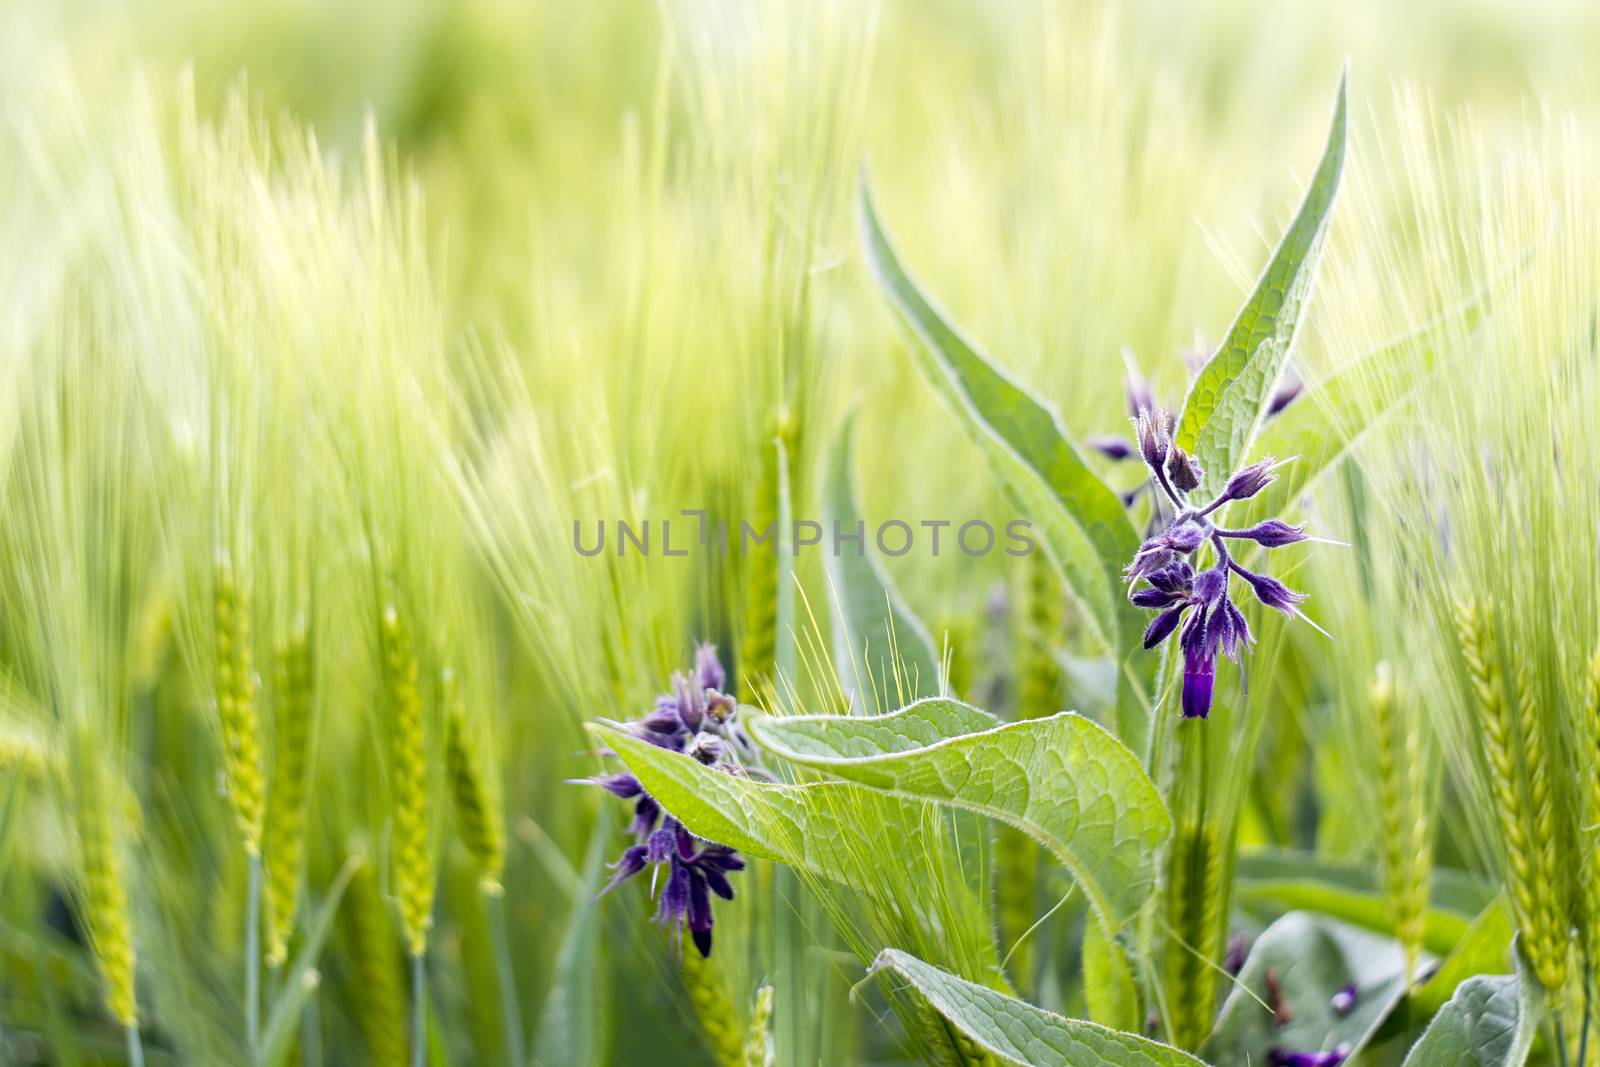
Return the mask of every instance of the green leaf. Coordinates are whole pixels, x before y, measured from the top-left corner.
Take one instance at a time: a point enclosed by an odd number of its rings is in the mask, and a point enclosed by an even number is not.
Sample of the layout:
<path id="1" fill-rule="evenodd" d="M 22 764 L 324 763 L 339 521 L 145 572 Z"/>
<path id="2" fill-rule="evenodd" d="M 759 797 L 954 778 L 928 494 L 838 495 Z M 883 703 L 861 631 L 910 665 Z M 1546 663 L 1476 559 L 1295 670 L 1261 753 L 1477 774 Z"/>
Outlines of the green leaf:
<path id="1" fill-rule="evenodd" d="M 259 1062 L 267 1067 L 275 1067 L 286 1062 L 300 1028 L 300 1018 L 309 999 L 318 986 L 317 964 L 345 891 L 365 857 L 357 855 L 347 860 L 329 887 L 320 906 L 306 929 L 300 949 L 282 987 L 282 991 L 271 1009 L 263 1035 Z"/>
<path id="2" fill-rule="evenodd" d="M 856 499 L 852 469 L 853 416 L 845 421 L 834 443 L 823 503 L 824 528 L 847 531 L 862 527 L 857 552 L 830 552 L 825 556 L 833 613 L 833 653 L 835 668 L 850 698 L 853 711 L 868 710 L 868 695 L 880 690 L 907 700 L 936 694 L 939 689 L 939 660 L 926 627 L 905 604 L 875 556 L 864 549 L 868 538 Z"/>
<path id="3" fill-rule="evenodd" d="M 848 782 L 821 782 L 796 785 L 763 783 L 708 767 L 685 755 L 667 751 L 609 726 L 590 726 L 600 741 L 615 753 L 657 802 L 695 835 L 806 872 L 813 877 L 854 889 L 900 913 L 912 908 L 929 927 L 942 928 L 946 940 L 967 939 L 966 945 L 951 945 L 951 958 L 990 960 L 998 974 L 990 920 L 982 900 L 963 883 L 952 881 L 914 891 L 896 885 L 891 873 L 903 868 L 957 873 L 962 868 L 943 819 L 928 819 L 929 805 Z"/>
<path id="4" fill-rule="evenodd" d="M 1465 980 L 1457 989 L 1407 1055 L 1403 1067 L 1519 1067 L 1526 1062 L 1544 1010 L 1543 995 L 1537 982 L 1530 980 L 1518 954 L 1517 975 L 1478 975 Z"/>
<path id="5" fill-rule="evenodd" d="M 1057 856 L 1083 887 L 1096 912 L 1112 931 L 1120 928 L 1140 908 L 1154 887 L 1156 853 L 1171 831 L 1170 817 L 1157 791 L 1128 747 L 1090 720 L 1071 712 L 950 735 L 963 717 L 976 727 L 987 715 L 951 699 L 929 699 L 881 717 L 822 716 L 753 717 L 746 727 L 760 744 L 780 757 L 896 795 L 945 803 L 996 818 L 1028 833 Z"/>
<path id="6" fill-rule="evenodd" d="M 1114 1067 L 1205 1067 L 1201 1062 L 1185 1052 L 1135 1034 L 1122 1032 L 1092 1022 L 1068 1019 L 951 974 L 897 949 L 885 949 L 874 964 L 874 972 L 890 971 L 909 982 L 938 1013 L 983 1050 L 1008 1062 L 1026 1067 L 1058 1067 L 1063 1064 Z"/>
<path id="7" fill-rule="evenodd" d="M 542 1006 L 533 1056 L 536 1067 L 583 1067 L 604 1061 L 603 1036 L 605 1032 L 605 981 L 600 943 L 600 914 L 595 902 L 605 881 L 604 858 L 611 833 L 609 808 L 603 806 L 589 836 L 571 912 L 556 959 L 554 980 Z"/>
<path id="8" fill-rule="evenodd" d="M 1217 494 L 1243 460 L 1292 345 L 1300 316 L 1310 295 L 1342 173 L 1346 152 L 1346 83 L 1341 74 L 1326 146 L 1302 203 L 1252 293 L 1238 313 L 1223 343 L 1192 382 L 1174 437 L 1175 443 L 1193 455 L 1205 472 L 1201 491 L 1207 497 Z"/>
<path id="9" fill-rule="evenodd" d="M 1410 997 L 1414 1016 L 1425 1018 L 1440 1010 L 1463 981 L 1475 975 L 1502 971 L 1506 967 L 1514 930 L 1504 898 L 1496 898 L 1477 918 L 1433 974 Z"/>
<path id="10" fill-rule="evenodd" d="M 1278 913 L 1297 910 L 1314 912 L 1389 936 L 1395 932 L 1385 898 L 1371 869 L 1326 863 L 1303 853 L 1254 853 L 1240 858 L 1236 899 L 1248 909 Z M 1467 936 L 1473 913 L 1492 897 L 1477 880 L 1463 872 L 1440 869 L 1433 874 L 1431 906 L 1424 915 L 1423 948 L 1438 955 L 1448 954 Z"/>
<path id="11" fill-rule="evenodd" d="M 1099 922 L 1085 922 L 1082 953 L 1083 959 L 1083 987 L 1090 1017 L 1094 1021 L 1118 1030 L 1137 1030 L 1142 1023 L 1136 986 L 1126 950 L 1117 940 L 1108 936 Z"/>
<path id="12" fill-rule="evenodd" d="M 1235 985 L 1223 1005 L 1216 1027 L 1199 1050 L 1207 1060 L 1221 1064 L 1267 1063 L 1271 1048 L 1299 1051 L 1325 1051 L 1348 1044 L 1351 1057 L 1364 1046 L 1404 994 L 1405 955 L 1396 942 L 1320 917 L 1296 911 L 1282 918 L 1266 930 L 1254 944 Z M 1331 1006 L 1331 997 L 1347 984 L 1355 984 L 1358 998 L 1349 1012 L 1341 1016 Z M 1281 1025 L 1275 1020 L 1273 983 L 1288 1019 Z"/>
<path id="13" fill-rule="evenodd" d="M 867 263 L 878 286 L 918 342 L 911 347 L 919 370 L 984 456 L 992 473 L 1022 517 L 1031 521 L 1074 597 L 1084 608 L 1084 621 L 1108 649 L 1125 651 L 1130 617 L 1137 619 L 1122 597 L 1121 571 L 1137 550 L 1139 539 L 1117 495 L 1093 473 L 1049 409 L 978 350 L 937 309 L 906 272 L 876 215 L 864 173 L 859 188 L 859 221 Z"/>

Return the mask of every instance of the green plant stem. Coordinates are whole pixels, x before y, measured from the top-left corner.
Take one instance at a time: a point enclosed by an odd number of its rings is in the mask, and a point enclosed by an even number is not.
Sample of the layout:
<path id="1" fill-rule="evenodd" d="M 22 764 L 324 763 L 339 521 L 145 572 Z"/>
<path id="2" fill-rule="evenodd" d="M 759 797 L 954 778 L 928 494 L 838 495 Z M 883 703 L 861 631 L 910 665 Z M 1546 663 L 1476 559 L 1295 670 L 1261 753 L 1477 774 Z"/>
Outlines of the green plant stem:
<path id="1" fill-rule="evenodd" d="M 427 1060 L 426 1037 L 426 1002 L 424 953 L 418 952 L 411 955 L 412 1015 L 412 1039 L 410 1060 L 412 1067 L 424 1067 Z"/>
<path id="2" fill-rule="evenodd" d="M 144 1057 L 141 1037 L 137 1023 L 125 1026 L 125 1034 L 129 1067 L 144 1067 Z"/>
<path id="3" fill-rule="evenodd" d="M 248 1047 L 253 1061 L 258 1061 L 260 1053 L 260 920 L 262 881 L 262 864 L 259 852 L 252 852 L 249 857 L 249 885 L 247 903 L 245 941 L 245 1010 Z"/>
<path id="4" fill-rule="evenodd" d="M 317 996 L 314 995 L 307 999 L 301 1015 L 301 1040 L 300 1053 L 301 1067 L 321 1067 L 323 1061 L 321 1043 L 320 1017 Z"/>
<path id="5" fill-rule="evenodd" d="M 504 892 L 498 889 L 485 892 L 499 991 L 507 1061 L 515 1067 L 525 1067 L 524 1040 L 506 926 Z"/>

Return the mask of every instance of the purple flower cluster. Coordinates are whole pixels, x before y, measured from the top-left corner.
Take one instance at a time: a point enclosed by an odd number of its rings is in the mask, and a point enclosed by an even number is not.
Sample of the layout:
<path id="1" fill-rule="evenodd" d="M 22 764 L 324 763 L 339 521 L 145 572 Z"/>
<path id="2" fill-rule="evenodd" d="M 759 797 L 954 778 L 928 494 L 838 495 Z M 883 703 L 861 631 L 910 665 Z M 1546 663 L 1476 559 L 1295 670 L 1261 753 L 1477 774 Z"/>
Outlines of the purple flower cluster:
<path id="1" fill-rule="evenodd" d="M 745 864 L 732 847 L 696 839 L 678 820 L 665 813 L 633 774 L 623 773 L 588 780 L 621 798 L 634 801 L 634 816 L 630 828 L 635 840 L 613 867 L 614 873 L 601 895 L 650 867 L 668 866 L 666 885 L 659 894 L 655 921 L 678 931 L 686 927 L 694 944 L 703 957 L 709 957 L 712 941 L 711 894 L 730 901 L 735 894 L 727 875 L 744 869 Z M 726 676 L 713 645 L 699 647 L 693 672 L 673 674 L 672 691 L 658 697 L 655 708 L 643 717 L 622 727 L 633 735 L 659 747 L 689 755 L 705 765 L 732 773 L 748 773 L 756 752 L 737 724 L 737 702 L 725 692 Z"/>
<path id="2" fill-rule="evenodd" d="M 1242 578 L 1262 604 L 1293 616 L 1304 617 L 1297 606 L 1306 598 L 1271 577 L 1245 569 L 1231 556 L 1229 541 L 1252 541 L 1269 550 L 1308 539 L 1303 529 L 1272 518 L 1241 530 L 1218 526 L 1211 516 L 1228 503 L 1253 497 L 1274 480 L 1277 464 L 1271 458 L 1246 466 L 1233 475 L 1214 499 L 1197 508 L 1188 497 L 1200 484 L 1204 473 L 1190 456 L 1172 441 L 1169 420 L 1163 411 L 1144 408 L 1136 420 L 1138 452 L 1152 474 L 1152 482 L 1174 509 L 1173 515 L 1144 542 L 1125 572 L 1131 587 L 1130 602 L 1156 612 L 1143 637 L 1144 648 L 1154 648 L 1177 631 L 1184 658 L 1182 712 L 1185 718 L 1207 718 L 1212 705 L 1216 661 L 1219 651 L 1234 662 L 1254 641 L 1244 616 L 1230 597 L 1230 576 Z M 1195 555 L 1208 544 L 1215 558 L 1207 568 L 1196 570 Z"/>

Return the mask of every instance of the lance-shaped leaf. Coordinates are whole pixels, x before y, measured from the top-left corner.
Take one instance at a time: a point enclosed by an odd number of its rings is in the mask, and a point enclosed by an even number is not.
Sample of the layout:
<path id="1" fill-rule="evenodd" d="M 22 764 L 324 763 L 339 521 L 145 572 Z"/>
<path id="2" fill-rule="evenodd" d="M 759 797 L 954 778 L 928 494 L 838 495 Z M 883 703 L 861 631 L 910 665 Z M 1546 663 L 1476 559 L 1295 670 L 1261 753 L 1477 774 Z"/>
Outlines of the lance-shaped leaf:
<path id="1" fill-rule="evenodd" d="M 639 780 L 648 793 L 695 835 L 850 888 L 874 898 L 883 891 L 882 865 L 895 863 L 904 869 L 959 874 L 962 862 L 947 832 L 947 823 L 932 806 L 847 782 L 824 782 L 794 785 L 759 782 L 704 765 L 686 755 L 670 752 L 609 726 L 589 727 Z M 989 915 L 982 900 L 960 878 L 950 877 L 920 898 L 883 901 L 893 909 L 924 909 L 923 923 L 945 929 L 947 939 L 967 938 L 962 946 L 951 945 L 951 959 L 990 959 L 998 975 Z"/>
<path id="2" fill-rule="evenodd" d="M 1342 173 L 1346 150 L 1346 79 L 1341 75 L 1326 145 L 1306 195 L 1249 298 L 1238 313 L 1223 342 L 1192 383 L 1173 439 L 1195 457 L 1205 471 L 1202 493 L 1207 496 L 1216 494 L 1243 460 L 1291 348 L 1300 316 L 1310 295 Z"/>
<path id="3" fill-rule="evenodd" d="M 834 443 L 823 503 L 825 528 L 855 535 L 853 552 L 842 546 L 824 556 L 833 607 L 833 652 L 835 668 L 843 682 L 853 710 L 859 712 L 873 707 L 869 696 L 876 691 L 907 700 L 939 692 L 938 658 L 926 627 L 905 604 L 874 554 L 865 551 L 868 534 L 856 500 L 852 467 L 853 416 L 845 422 Z"/>
<path id="4" fill-rule="evenodd" d="M 1538 983 L 1529 977 L 1518 953 L 1517 975 L 1478 975 L 1463 982 L 1408 1053 L 1403 1067 L 1521 1067 L 1527 1060 L 1544 1011 L 1543 996 Z"/>
<path id="5" fill-rule="evenodd" d="M 1120 928 L 1142 905 L 1154 886 L 1156 853 L 1171 831 L 1170 816 L 1153 784 L 1128 748 L 1094 722 L 1071 712 L 940 737 L 939 729 L 977 711 L 955 701 L 931 698 L 882 717 L 821 716 L 753 717 L 747 729 L 766 749 L 786 759 L 896 795 L 946 803 L 997 818 L 1029 834 L 1056 855 L 1079 882 L 1096 911 L 1111 931 Z"/>
<path id="6" fill-rule="evenodd" d="M 1426 1018 L 1439 1011 L 1465 980 L 1479 974 L 1492 974 L 1505 970 L 1514 930 L 1506 901 L 1503 897 L 1496 899 L 1480 914 L 1438 967 L 1410 997 L 1410 1011 L 1415 1017 Z"/>
<path id="7" fill-rule="evenodd" d="M 1394 935 L 1393 919 L 1382 890 L 1371 868 L 1331 863 L 1305 853 L 1265 851 L 1244 855 L 1239 860 L 1237 899 L 1245 908 L 1271 916 L 1295 910 L 1312 912 L 1386 935 Z M 1440 868 L 1430 878 L 1430 904 L 1424 915 L 1423 947 L 1435 954 L 1449 954 L 1468 933 L 1473 914 L 1493 898 L 1476 878 L 1462 871 Z"/>
<path id="8" fill-rule="evenodd" d="M 874 964 L 874 972 L 890 972 L 907 981 L 942 1016 L 982 1050 L 1009 1063 L 1026 1067 L 1056 1067 L 1063 1064 L 1114 1067 L 1204 1067 L 1200 1060 L 1182 1051 L 1150 1039 L 1081 1020 L 1069 1019 L 956 976 L 897 949 L 885 949 Z"/>
<path id="9" fill-rule="evenodd" d="M 968 342 L 925 295 L 904 269 L 877 217 L 864 174 L 859 189 L 860 226 L 867 263 L 882 292 L 916 339 L 912 351 L 921 374 L 955 417 L 957 424 L 982 451 L 992 473 L 1022 517 L 1028 519 L 1084 611 L 1084 620 L 1108 649 L 1122 650 L 1130 627 L 1139 627 L 1138 614 L 1125 609 L 1120 573 L 1138 548 L 1138 537 L 1117 495 L 1093 473 L 1049 409 Z"/>
<path id="10" fill-rule="evenodd" d="M 1396 942 L 1316 916 L 1296 911 L 1275 922 L 1256 941 L 1210 1035 L 1199 1050 L 1203 1058 L 1219 1064 L 1268 1063 L 1271 1051 L 1331 1051 L 1343 1045 L 1353 1057 L 1371 1038 L 1405 991 L 1405 956 Z M 1355 1002 L 1341 1014 L 1332 1001 L 1335 994 L 1350 984 L 1355 987 Z"/>

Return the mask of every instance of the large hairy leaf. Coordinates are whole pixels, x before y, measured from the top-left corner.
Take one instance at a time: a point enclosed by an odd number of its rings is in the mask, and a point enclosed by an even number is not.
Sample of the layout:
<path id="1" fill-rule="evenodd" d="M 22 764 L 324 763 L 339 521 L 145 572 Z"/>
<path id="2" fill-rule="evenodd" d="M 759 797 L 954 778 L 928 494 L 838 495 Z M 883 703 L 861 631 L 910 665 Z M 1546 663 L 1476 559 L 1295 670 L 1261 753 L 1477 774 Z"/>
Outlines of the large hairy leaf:
<path id="1" fill-rule="evenodd" d="M 691 757 L 659 748 L 612 727 L 591 726 L 599 740 L 619 757 L 661 806 L 696 835 L 878 898 L 893 884 L 885 869 L 960 871 L 962 865 L 942 819 L 928 817 L 932 806 L 845 781 L 792 785 L 759 782 L 705 766 Z M 881 902 L 898 909 L 926 909 L 928 923 L 948 923 L 946 936 L 982 939 L 984 948 L 967 954 L 970 958 L 994 956 L 989 918 L 981 900 L 965 884 L 953 880 L 939 886 L 921 886 L 921 896 L 905 895 Z"/>
<path id="2" fill-rule="evenodd" d="M 1156 853 L 1171 831 L 1170 818 L 1156 789 L 1128 748 L 1092 721 L 1071 712 L 998 726 L 982 712 L 950 699 L 928 699 L 881 717 L 818 716 L 754 717 L 747 726 L 758 742 L 783 758 L 899 796 L 936 801 L 982 813 L 1023 830 L 1053 852 L 1078 880 L 1098 914 L 1111 930 L 1119 929 L 1138 910 L 1154 887 Z"/>
<path id="3" fill-rule="evenodd" d="M 1253 945 L 1237 983 L 1225 1001 L 1215 1028 L 1200 1049 L 1202 1057 L 1219 1064 L 1268 1063 L 1271 1049 L 1286 1051 L 1328 1051 L 1344 1044 L 1352 1056 L 1366 1044 L 1405 992 L 1405 954 L 1395 942 L 1307 913 L 1295 912 L 1283 917 L 1266 930 Z M 1352 1009 L 1341 1015 L 1330 1001 L 1346 985 L 1355 985 L 1357 996 Z"/>
<path id="4" fill-rule="evenodd" d="M 1192 383 L 1174 437 L 1175 443 L 1193 454 L 1205 471 L 1202 493 L 1215 495 L 1244 458 L 1293 342 L 1296 328 L 1311 291 L 1343 169 L 1346 151 L 1346 85 L 1341 76 L 1325 148 L 1303 201 L 1247 301 L 1239 311 L 1222 344 Z"/>
<path id="5" fill-rule="evenodd" d="M 1204 1067 L 1199 1060 L 1176 1048 L 1139 1036 L 1085 1021 L 1066 1018 L 956 976 L 897 949 L 884 949 L 874 965 L 875 972 L 891 972 L 911 984 L 943 1018 L 984 1051 L 1009 1063 L 1031 1067 L 1058 1067 L 1062 1065 L 1104 1065 L 1108 1067 Z"/>
<path id="6" fill-rule="evenodd" d="M 1084 611 L 1084 621 L 1109 649 L 1124 650 L 1128 626 L 1137 625 L 1137 614 L 1127 611 L 1121 589 L 1120 572 L 1138 548 L 1138 537 L 1117 495 L 1093 473 L 1049 409 L 968 342 L 928 299 L 904 269 L 875 212 L 864 176 L 859 195 L 860 227 L 868 266 L 884 295 L 917 340 L 912 348 L 919 371 L 955 417 L 957 425 L 981 449 L 993 474 L 1023 518 L 1028 519 Z"/>
<path id="7" fill-rule="evenodd" d="M 1407 1055 L 1403 1067 L 1519 1067 L 1526 1062 L 1544 1010 L 1542 993 L 1537 983 L 1527 975 L 1519 957 L 1517 975 L 1477 975 L 1463 982 Z"/>
<path id="8" fill-rule="evenodd" d="M 904 603 L 890 579 L 866 546 L 871 538 L 857 504 L 852 473 L 852 419 L 846 421 L 834 443 L 823 502 L 825 529 L 860 533 L 853 550 L 843 546 L 825 555 L 833 614 L 833 652 L 835 668 L 846 687 L 853 711 L 861 712 L 872 708 L 870 697 L 874 690 L 909 700 L 939 692 L 939 660 L 926 627 Z"/>

